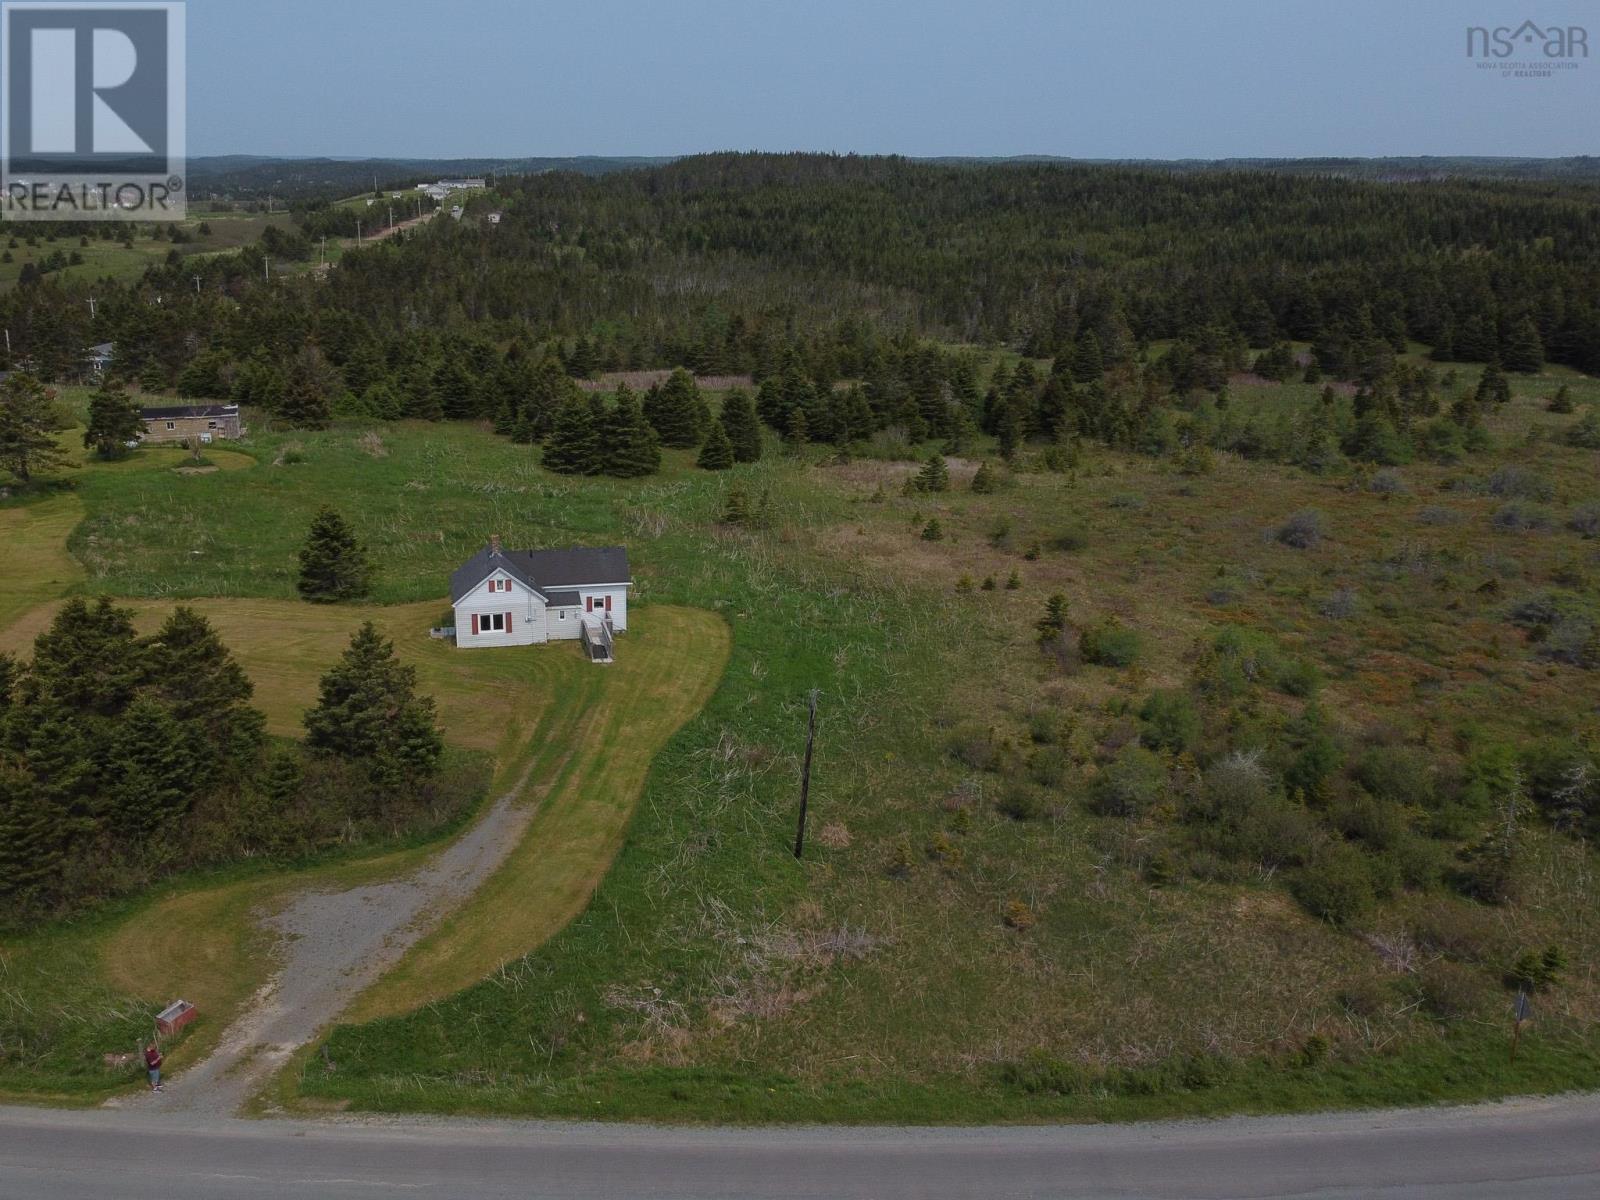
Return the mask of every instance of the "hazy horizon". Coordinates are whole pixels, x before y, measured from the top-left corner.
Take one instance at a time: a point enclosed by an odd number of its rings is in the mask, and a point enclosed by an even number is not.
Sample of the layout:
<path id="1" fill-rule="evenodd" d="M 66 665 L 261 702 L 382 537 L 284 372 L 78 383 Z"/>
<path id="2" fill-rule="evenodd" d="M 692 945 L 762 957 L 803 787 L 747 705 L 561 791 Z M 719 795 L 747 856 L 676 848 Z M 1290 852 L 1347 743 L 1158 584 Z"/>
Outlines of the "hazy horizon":
<path id="1" fill-rule="evenodd" d="M 534 8 L 514 0 L 478 0 L 449 10 L 411 0 L 239 4 L 232 0 L 191 0 L 189 7 L 189 149 L 192 156 L 387 158 L 672 157 L 721 149 L 798 150 L 925 157 L 1049 157 L 1165 160 L 1241 158 L 1568 157 L 1595 153 L 1594 122 L 1577 118 L 1600 101 L 1600 62 L 1590 56 L 1548 77 L 1510 77 L 1476 64 L 1465 51 L 1468 25 L 1517 27 L 1528 16 L 1561 27 L 1595 25 L 1590 41 L 1600 45 L 1596 6 L 1564 0 L 1536 7 L 1426 0 L 1399 10 L 1372 0 L 1355 0 L 1334 10 L 1307 0 L 1237 0 L 1213 8 L 1147 0 L 1110 11 L 1085 1 L 999 0 L 981 7 L 936 0 L 766 8 L 718 0 L 649 7 L 610 0 Z"/>

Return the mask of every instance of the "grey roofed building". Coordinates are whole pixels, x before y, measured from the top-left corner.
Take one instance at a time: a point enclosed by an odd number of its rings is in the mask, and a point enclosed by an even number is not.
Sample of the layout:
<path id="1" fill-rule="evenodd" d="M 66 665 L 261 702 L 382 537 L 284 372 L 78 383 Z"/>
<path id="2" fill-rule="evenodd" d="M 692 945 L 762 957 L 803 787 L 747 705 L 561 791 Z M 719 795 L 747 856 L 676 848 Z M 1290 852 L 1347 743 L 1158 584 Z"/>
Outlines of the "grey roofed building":
<path id="1" fill-rule="evenodd" d="M 505 550 L 492 540 L 451 575 L 451 601 L 456 604 L 496 570 L 503 570 L 556 607 L 578 604 L 578 595 L 574 588 L 607 584 L 627 584 L 631 579 L 625 547 L 577 548 L 545 550 Z"/>

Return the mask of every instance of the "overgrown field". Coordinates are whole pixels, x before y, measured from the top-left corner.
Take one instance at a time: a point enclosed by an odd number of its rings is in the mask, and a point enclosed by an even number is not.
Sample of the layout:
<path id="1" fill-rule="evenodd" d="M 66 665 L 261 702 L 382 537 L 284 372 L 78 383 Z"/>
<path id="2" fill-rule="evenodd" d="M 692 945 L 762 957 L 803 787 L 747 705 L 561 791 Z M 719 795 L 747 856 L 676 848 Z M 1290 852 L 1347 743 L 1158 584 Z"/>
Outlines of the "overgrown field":
<path id="1" fill-rule="evenodd" d="M 725 475 L 698 471 L 674 451 L 661 477 L 626 483 L 553 477 L 537 467 L 537 453 L 467 425 L 345 425 L 324 433 L 256 436 L 250 472 L 87 472 L 72 497 L 88 514 L 70 541 L 90 589 L 128 596 L 288 599 L 297 541 L 318 504 L 336 503 L 376 549 L 378 599 L 416 605 L 439 596 L 444 575 L 491 530 L 515 545 L 627 542 L 644 602 L 714 609 L 733 630 L 729 666 L 704 712 L 657 755 L 617 858 L 589 905 L 551 941 L 454 995 L 441 996 L 430 970 L 457 986 L 497 959 L 424 948 L 292 1080 L 305 1102 L 363 1108 L 735 1120 L 948 1120 L 1101 1117 L 1398 1102 L 1589 1086 L 1596 1081 L 1600 943 L 1583 825 L 1559 831 L 1528 795 L 1519 815 L 1514 897 L 1492 904 L 1463 894 L 1466 853 L 1504 813 L 1494 753 L 1589 742 L 1600 677 L 1573 645 L 1594 603 L 1594 451 L 1565 445 L 1564 431 L 1600 400 L 1595 382 L 1551 373 L 1525 382 L 1490 418 L 1491 449 L 1458 462 L 1326 475 L 1221 454 L 1209 468 L 1091 448 L 1063 473 L 1016 469 L 990 494 L 969 490 L 979 453 L 952 463 L 953 491 L 903 495 L 912 462 L 781 457 Z M 1349 910 L 1321 904 L 1300 883 L 1324 866 L 1263 845 L 1243 854 L 1198 815 L 1231 777 L 1245 794 L 1311 728 L 1341 749 L 1338 786 L 1285 788 L 1267 804 L 1276 837 L 1364 867 Z M 818 689 L 821 715 L 806 858 L 790 855 L 806 693 Z M 1510 974 L 1552 945 L 1564 959 L 1534 991 L 1535 1021 L 1509 1065 Z M 1314 389 L 1238 383 L 1232 399 L 1243 411 L 1315 403 Z M 476 939 L 517 901 L 489 892 L 457 924 Z M 755 495 L 753 528 L 720 523 L 730 477 Z M 1036 626 L 1053 594 L 1066 598 L 1062 635 L 1041 647 Z M 1567 382 L 1579 413 L 1548 414 L 1543 399 Z M 1146 768 L 1160 773 L 1152 796 L 1119 786 Z M 533 842 L 507 886 L 540 877 Z"/>

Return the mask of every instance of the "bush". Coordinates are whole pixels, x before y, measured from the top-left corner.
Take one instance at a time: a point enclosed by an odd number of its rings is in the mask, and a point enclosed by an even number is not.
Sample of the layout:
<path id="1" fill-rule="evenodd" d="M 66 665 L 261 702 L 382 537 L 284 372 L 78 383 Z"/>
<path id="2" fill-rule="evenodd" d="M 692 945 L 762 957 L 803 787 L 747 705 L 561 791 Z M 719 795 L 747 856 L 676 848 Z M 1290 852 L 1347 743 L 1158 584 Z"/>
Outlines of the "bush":
<path id="1" fill-rule="evenodd" d="M 1600 503 L 1586 503 L 1575 508 L 1568 518 L 1567 527 L 1585 538 L 1600 537 Z"/>
<path id="2" fill-rule="evenodd" d="M 1085 661 L 1096 665 L 1123 668 L 1133 665 L 1137 660 L 1141 651 L 1141 638 L 1137 632 L 1112 621 L 1093 628 L 1084 630 L 1080 636 L 1079 645 L 1080 654 Z"/>
<path id="3" fill-rule="evenodd" d="M 996 811 L 1013 820 L 1022 821 L 1034 819 L 1043 815 L 1047 808 L 1042 796 L 1035 788 L 1020 782 L 1011 782 L 1002 788 L 995 802 Z"/>
<path id="4" fill-rule="evenodd" d="M 1554 528 L 1554 519 L 1548 511 L 1540 507 L 1513 502 L 1503 505 L 1492 514 L 1491 523 L 1495 530 L 1505 533 L 1523 533 L 1546 532 Z"/>
<path id="5" fill-rule="evenodd" d="M 1078 553 L 1087 548 L 1089 541 L 1086 531 L 1080 526 L 1072 526 L 1058 532 L 1050 539 L 1048 544 L 1050 548 L 1067 553 Z"/>
<path id="6" fill-rule="evenodd" d="M 1116 758 L 1096 776 L 1090 789 L 1090 804 L 1094 811 L 1107 816 L 1134 817 L 1142 815 L 1162 799 L 1167 785 L 1167 771 L 1160 758 L 1136 743 L 1130 743 L 1119 752 Z"/>
<path id="7" fill-rule="evenodd" d="M 1229 626 L 1221 630 L 1212 644 L 1202 656 L 1195 670 L 1197 684 L 1206 694 L 1227 698 L 1239 697 L 1253 685 L 1265 684 L 1291 695 L 1306 697 L 1312 696 L 1320 685 L 1320 677 L 1311 662 L 1289 656 L 1266 634 L 1236 626 Z"/>
<path id="8" fill-rule="evenodd" d="M 1367 489 L 1370 493 L 1387 496 L 1408 494 L 1410 490 L 1402 474 L 1394 469 L 1383 469 L 1374 473 L 1367 482 Z"/>
<path id="9" fill-rule="evenodd" d="M 1480 490 L 1489 495 L 1510 499 L 1519 499 L 1546 503 L 1554 496 L 1554 488 L 1547 478 L 1524 467 L 1508 465 L 1494 471 L 1480 486 Z"/>
<path id="10" fill-rule="evenodd" d="M 1450 961 L 1437 961 L 1427 965 L 1417 974 L 1416 983 L 1418 997 L 1424 1009 L 1437 1018 L 1447 1021 L 1459 1020 L 1473 1013 L 1484 1000 L 1487 989 L 1485 982 L 1480 973 L 1472 968 Z"/>
<path id="11" fill-rule="evenodd" d="M 1361 852 L 1343 843 L 1329 843 L 1321 847 L 1308 865 L 1297 874 L 1290 886 L 1294 896 L 1310 913 L 1337 926 L 1348 926 L 1367 916 L 1376 901 L 1371 874 Z"/>
<path id="12" fill-rule="evenodd" d="M 1054 747 L 1045 747 L 1036 751 L 1029 757 L 1027 767 L 1029 777 L 1036 783 L 1043 787 L 1058 788 L 1065 779 L 1068 765 L 1065 753 Z"/>
<path id="13" fill-rule="evenodd" d="M 1291 515 L 1276 531 L 1274 536 L 1279 543 L 1292 548 L 1305 550 L 1314 549 L 1319 546 L 1325 535 L 1325 521 L 1323 515 L 1316 509 L 1305 509 Z"/>
<path id="14" fill-rule="evenodd" d="M 1141 738 L 1145 745 L 1153 749 L 1179 753 L 1191 749 L 1199 739 L 1201 725 L 1199 713 L 1191 697 L 1186 692 L 1178 690 L 1163 690 L 1152 693 L 1141 709 L 1139 715 L 1144 724 Z"/>
<path id="15" fill-rule="evenodd" d="M 951 755 L 964 765 L 972 769 L 986 772 L 998 770 L 1000 765 L 1001 751 L 992 731 L 967 729 L 959 731 L 950 739 L 949 748 Z"/>
<path id="16" fill-rule="evenodd" d="M 1376 746 L 1363 753 L 1352 769 L 1353 778 L 1372 796 L 1398 805 L 1424 809 L 1433 807 L 1436 797 L 1436 768 L 1430 757 L 1420 750 L 1402 746 Z"/>
<path id="17" fill-rule="evenodd" d="M 1567 956 L 1559 945 L 1550 944 L 1541 951 L 1528 950 L 1518 956 L 1506 977 L 1507 985 L 1523 990 L 1537 992 L 1556 985 L 1568 964 Z"/>
<path id="18" fill-rule="evenodd" d="M 1582 449 L 1600 449 L 1600 411 L 1591 406 L 1578 421 L 1564 431 L 1563 439 L 1567 445 Z"/>

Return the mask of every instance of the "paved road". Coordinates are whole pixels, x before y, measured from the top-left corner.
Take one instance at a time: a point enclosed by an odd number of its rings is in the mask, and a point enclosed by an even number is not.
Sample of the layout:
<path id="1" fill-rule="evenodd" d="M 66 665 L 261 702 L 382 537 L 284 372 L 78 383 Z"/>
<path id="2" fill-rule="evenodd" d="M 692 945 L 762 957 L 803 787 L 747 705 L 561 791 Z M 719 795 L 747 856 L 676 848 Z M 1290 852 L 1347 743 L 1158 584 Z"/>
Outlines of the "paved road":
<path id="1" fill-rule="evenodd" d="M 735 1200 L 821 1198 L 1221 1197 L 1381 1198 L 1385 1200 L 1548 1200 L 1600 1196 L 1600 1097 L 1405 1112 L 1099 1127 L 980 1130 L 698 1130 L 495 1122 L 253 1122 L 199 1117 L 188 1123 L 150 1110 L 78 1112 L 0 1109 L 0 1196 L 8 1200 L 252 1200 L 411 1197 L 469 1200 L 557 1197 L 567 1200 Z"/>

